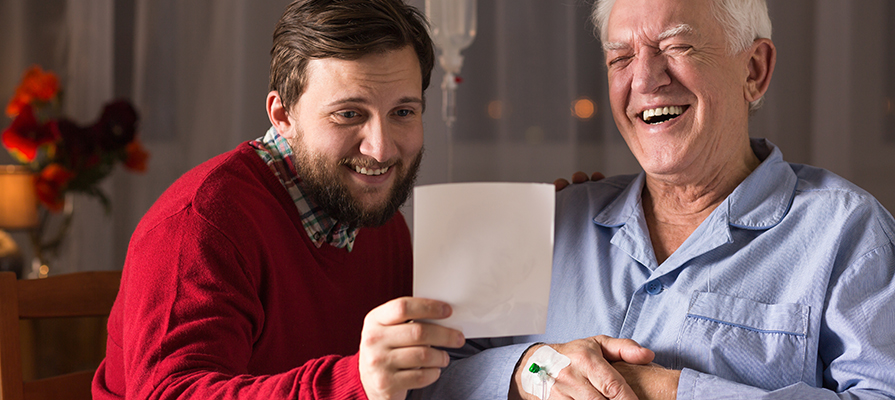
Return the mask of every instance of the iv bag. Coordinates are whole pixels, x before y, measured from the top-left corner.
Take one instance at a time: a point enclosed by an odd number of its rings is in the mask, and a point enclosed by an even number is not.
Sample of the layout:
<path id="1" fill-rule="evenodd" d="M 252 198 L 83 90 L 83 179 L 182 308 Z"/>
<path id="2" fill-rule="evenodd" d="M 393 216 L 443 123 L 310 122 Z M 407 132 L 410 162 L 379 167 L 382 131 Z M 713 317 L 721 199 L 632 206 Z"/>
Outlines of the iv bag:
<path id="1" fill-rule="evenodd" d="M 476 0 L 425 0 L 426 15 L 429 19 L 432 39 L 435 44 L 442 52 L 440 63 L 447 73 L 459 74 L 463 60 L 459 52 L 471 44 L 476 34 Z"/>

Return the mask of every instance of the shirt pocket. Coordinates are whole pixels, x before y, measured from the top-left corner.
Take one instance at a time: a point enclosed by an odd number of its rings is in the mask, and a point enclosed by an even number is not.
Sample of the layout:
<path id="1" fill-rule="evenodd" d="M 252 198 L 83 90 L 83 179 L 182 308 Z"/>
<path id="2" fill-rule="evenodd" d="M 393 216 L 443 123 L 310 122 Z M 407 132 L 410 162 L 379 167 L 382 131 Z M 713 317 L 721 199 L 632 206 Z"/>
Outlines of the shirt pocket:
<path id="1" fill-rule="evenodd" d="M 704 292 L 694 292 L 691 297 L 690 306 L 677 343 L 681 366 L 734 381 L 769 390 L 784 387 L 801 381 L 804 374 L 810 307 L 796 303 L 768 304 L 721 294 Z"/>

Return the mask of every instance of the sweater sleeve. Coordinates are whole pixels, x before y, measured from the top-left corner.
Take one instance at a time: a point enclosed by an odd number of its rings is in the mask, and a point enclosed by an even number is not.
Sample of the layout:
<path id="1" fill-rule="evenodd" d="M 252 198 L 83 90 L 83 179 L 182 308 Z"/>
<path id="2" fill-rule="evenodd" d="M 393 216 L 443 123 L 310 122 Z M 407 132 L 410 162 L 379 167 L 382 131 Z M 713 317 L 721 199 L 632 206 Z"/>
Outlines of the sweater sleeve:
<path id="1" fill-rule="evenodd" d="M 150 228 L 135 234 L 127 260 L 117 307 L 122 307 L 120 336 L 110 332 L 109 354 L 120 352 L 122 378 L 127 399 L 295 399 L 366 398 L 359 377 L 357 356 L 328 356 L 309 360 L 285 372 L 266 375 L 251 375 L 249 366 L 255 353 L 252 348 L 264 334 L 264 308 L 258 292 L 264 289 L 263 277 L 256 266 L 224 235 L 187 207 Z M 294 346 L 306 345 L 300 337 L 295 337 Z M 111 338 L 120 337 L 120 344 Z"/>

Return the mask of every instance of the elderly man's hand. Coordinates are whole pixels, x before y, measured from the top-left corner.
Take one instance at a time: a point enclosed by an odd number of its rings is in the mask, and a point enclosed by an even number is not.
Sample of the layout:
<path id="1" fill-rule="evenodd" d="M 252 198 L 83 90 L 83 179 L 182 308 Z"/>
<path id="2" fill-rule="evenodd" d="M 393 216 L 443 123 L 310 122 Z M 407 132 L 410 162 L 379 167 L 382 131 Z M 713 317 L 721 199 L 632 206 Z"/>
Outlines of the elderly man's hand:
<path id="1" fill-rule="evenodd" d="M 367 313 L 362 332 L 359 354 L 359 369 L 361 382 L 368 398 L 372 400 L 390 400 L 405 399 L 408 390 L 425 387 L 434 382 L 440 375 L 441 369 L 449 364 L 449 355 L 444 351 L 433 348 L 433 346 L 457 348 L 462 347 L 465 341 L 461 332 L 434 324 L 412 321 L 423 319 L 445 319 L 452 313 L 448 303 L 423 298 L 403 297 L 388 302 Z"/>
<path id="2" fill-rule="evenodd" d="M 657 364 L 639 365 L 630 364 L 625 362 L 616 362 L 611 365 L 625 378 L 625 380 L 640 400 L 671 400 L 676 399 L 676 394 L 681 371 L 675 370 L 667 369 Z"/>
<path id="3" fill-rule="evenodd" d="M 551 344 L 551 348 L 571 359 L 571 364 L 560 371 L 553 385 L 549 396 L 551 400 L 564 399 L 637 399 L 635 392 L 626 382 L 625 378 L 609 363 L 623 361 L 633 365 L 650 363 L 654 357 L 654 353 L 629 339 L 617 339 L 602 335 L 560 344 Z M 523 356 L 520 366 L 514 374 L 509 395 L 509 399 L 535 399 L 539 397 L 522 391 L 522 374 L 527 373 L 528 358 L 541 346 L 533 346 Z"/>
<path id="4" fill-rule="evenodd" d="M 590 177 L 585 173 L 581 171 L 576 171 L 572 176 L 572 183 L 574 184 L 583 183 L 589 181 L 596 181 L 606 178 L 603 174 L 599 172 L 594 172 Z M 557 191 L 559 191 L 570 185 L 569 181 L 563 178 L 559 178 L 554 181 L 555 189 Z"/>

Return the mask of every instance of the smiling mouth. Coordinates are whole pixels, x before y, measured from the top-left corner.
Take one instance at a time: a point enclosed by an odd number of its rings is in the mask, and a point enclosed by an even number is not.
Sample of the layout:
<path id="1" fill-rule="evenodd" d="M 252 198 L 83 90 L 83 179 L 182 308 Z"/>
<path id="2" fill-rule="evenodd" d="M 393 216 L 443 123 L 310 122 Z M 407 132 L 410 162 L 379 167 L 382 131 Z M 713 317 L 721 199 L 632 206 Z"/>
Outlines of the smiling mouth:
<path id="1" fill-rule="evenodd" d="M 386 173 L 391 167 L 377 168 L 371 168 L 369 169 L 365 167 L 355 165 L 350 167 L 357 173 L 369 176 L 377 176 Z"/>
<path id="2" fill-rule="evenodd" d="M 673 119 L 681 115 L 685 111 L 687 106 L 668 106 L 664 107 L 660 107 L 646 110 L 639 114 L 639 117 L 647 124 L 655 125 L 663 123 Z"/>

